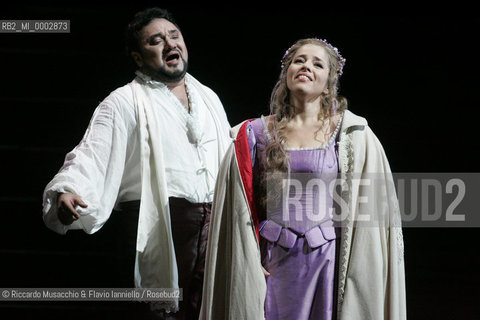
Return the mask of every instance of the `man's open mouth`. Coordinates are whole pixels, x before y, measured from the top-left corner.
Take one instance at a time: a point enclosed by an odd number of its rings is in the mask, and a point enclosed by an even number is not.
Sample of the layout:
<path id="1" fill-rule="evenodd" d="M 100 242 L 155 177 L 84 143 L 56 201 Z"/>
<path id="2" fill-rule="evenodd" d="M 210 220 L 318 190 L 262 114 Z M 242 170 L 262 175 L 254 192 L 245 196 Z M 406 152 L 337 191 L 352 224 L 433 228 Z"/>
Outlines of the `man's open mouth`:
<path id="1" fill-rule="evenodd" d="M 180 57 L 180 56 L 177 52 L 173 52 L 168 54 L 167 54 L 166 58 L 166 62 L 175 61 L 179 59 Z"/>

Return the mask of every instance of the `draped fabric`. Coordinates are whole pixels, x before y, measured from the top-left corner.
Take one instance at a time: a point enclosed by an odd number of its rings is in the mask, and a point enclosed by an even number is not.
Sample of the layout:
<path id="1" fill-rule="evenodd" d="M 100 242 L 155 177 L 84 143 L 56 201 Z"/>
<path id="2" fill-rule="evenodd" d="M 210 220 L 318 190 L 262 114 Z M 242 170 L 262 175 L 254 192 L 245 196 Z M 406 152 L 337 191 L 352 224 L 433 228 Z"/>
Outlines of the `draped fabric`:
<path id="1" fill-rule="evenodd" d="M 405 277 L 403 255 L 403 243 L 397 199 L 387 158 L 380 143 L 364 119 L 347 110 L 344 115 L 339 140 L 339 161 L 341 188 L 340 199 L 335 199 L 345 205 L 341 208 L 343 217 L 341 230 L 338 277 L 337 319 L 342 320 L 401 320 L 406 319 Z M 230 146 L 222 163 L 217 180 L 211 220 L 204 284 L 202 309 L 200 319 L 263 319 L 266 293 L 266 284 L 262 269 L 259 243 L 256 231 L 258 215 L 250 201 L 252 173 L 251 166 L 251 156 L 248 151 L 248 141 L 244 138 L 247 126 L 245 122 L 232 129 L 232 135 L 237 137 L 236 142 Z M 383 182 L 381 188 L 373 187 L 373 196 L 367 204 L 362 202 L 367 195 L 371 196 L 372 190 L 353 177 L 368 178 L 372 175 Z M 375 216 L 384 218 L 376 220 L 378 224 L 363 227 L 357 219 L 361 209 Z M 239 155 L 238 150 L 247 150 L 247 155 Z"/>
<path id="2" fill-rule="evenodd" d="M 135 284 L 139 287 L 168 288 L 178 288 L 178 276 L 171 232 L 168 202 L 169 191 L 164 158 L 165 152 L 178 152 L 178 150 L 165 150 L 163 144 L 165 129 L 161 127 L 163 112 L 168 108 L 176 108 L 176 102 L 160 84 L 152 83 L 139 75 L 131 83 L 112 92 L 97 108 L 80 144 L 67 154 L 64 164 L 59 172 L 45 188 L 43 200 L 44 221 L 48 227 L 59 233 L 64 234 L 71 229 L 82 229 L 88 233 L 93 233 L 100 229 L 110 216 L 113 208 L 122 201 L 141 200 L 137 238 L 137 256 L 135 272 Z M 186 78 L 187 89 L 198 95 L 197 100 L 206 106 L 210 121 L 209 126 L 214 128 L 215 142 L 215 167 L 207 166 L 205 158 L 200 160 L 200 174 L 208 178 L 209 173 L 215 179 L 216 171 L 231 139 L 228 132 L 230 128 L 222 104 L 215 93 L 187 73 Z M 57 216 L 57 194 L 64 192 L 78 194 L 89 207 L 77 209 L 82 217 L 69 226 L 61 224 Z M 200 136 L 192 142 L 196 149 L 206 148 Z M 160 306 L 172 311 L 176 310 L 176 304 L 168 306 Z"/>

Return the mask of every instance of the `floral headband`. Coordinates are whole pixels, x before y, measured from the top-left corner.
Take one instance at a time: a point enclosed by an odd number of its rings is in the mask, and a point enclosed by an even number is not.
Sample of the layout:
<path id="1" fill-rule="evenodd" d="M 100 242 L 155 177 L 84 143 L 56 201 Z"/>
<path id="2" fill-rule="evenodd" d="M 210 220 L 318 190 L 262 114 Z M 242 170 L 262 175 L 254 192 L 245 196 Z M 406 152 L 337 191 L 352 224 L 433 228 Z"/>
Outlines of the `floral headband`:
<path id="1" fill-rule="evenodd" d="M 323 39 L 313 38 L 310 40 L 314 40 L 319 42 L 322 43 L 328 47 L 335 53 L 338 60 L 339 67 L 338 68 L 337 75 L 337 79 L 343 72 L 343 68 L 345 64 L 346 60 L 346 59 L 342 57 L 338 49 L 332 45 L 327 41 Z M 285 53 L 281 61 L 282 66 L 282 70 L 286 65 L 286 61 L 285 61 L 293 45 L 285 52 Z"/>

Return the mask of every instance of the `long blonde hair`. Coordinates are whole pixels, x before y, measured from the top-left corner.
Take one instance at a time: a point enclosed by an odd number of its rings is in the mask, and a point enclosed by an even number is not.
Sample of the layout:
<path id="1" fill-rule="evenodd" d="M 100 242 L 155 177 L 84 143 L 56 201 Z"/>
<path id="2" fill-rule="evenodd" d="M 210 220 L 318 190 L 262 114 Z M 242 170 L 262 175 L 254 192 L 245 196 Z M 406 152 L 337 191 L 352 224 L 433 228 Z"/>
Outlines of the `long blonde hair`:
<path id="1" fill-rule="evenodd" d="M 265 170 L 261 179 L 263 188 L 262 194 L 272 198 L 277 198 L 278 194 L 266 194 L 266 185 L 272 183 L 271 187 L 281 182 L 272 181 L 278 178 L 278 173 L 285 173 L 289 171 L 289 159 L 288 155 L 283 147 L 286 141 L 286 134 L 285 134 L 287 123 L 295 116 L 295 108 L 290 103 L 290 91 L 287 86 L 287 71 L 298 49 L 307 44 L 313 44 L 323 47 L 326 51 L 328 56 L 329 72 L 326 86 L 328 90 L 321 96 L 320 103 L 319 119 L 324 120 L 331 119 L 334 115 L 347 109 L 348 104 L 346 98 L 338 96 L 339 78 L 342 73 L 343 66 L 345 61 L 336 48 L 332 46 L 324 40 L 313 38 L 299 39 L 294 45 L 289 48 L 282 59 L 282 69 L 278 80 L 272 92 L 270 100 L 270 115 L 267 128 L 272 138 L 267 147 L 265 152 L 266 158 Z M 266 204 L 265 198 L 262 204 Z M 278 188 L 273 188 L 274 192 Z"/>

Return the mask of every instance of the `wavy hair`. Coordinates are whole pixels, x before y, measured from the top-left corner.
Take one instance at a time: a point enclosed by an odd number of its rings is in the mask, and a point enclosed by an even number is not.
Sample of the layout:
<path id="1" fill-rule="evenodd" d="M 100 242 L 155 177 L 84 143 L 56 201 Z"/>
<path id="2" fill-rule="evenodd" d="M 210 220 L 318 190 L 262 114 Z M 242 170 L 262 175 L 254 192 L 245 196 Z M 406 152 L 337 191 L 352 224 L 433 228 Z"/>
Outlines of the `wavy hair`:
<path id="1" fill-rule="evenodd" d="M 267 147 L 265 152 L 266 158 L 265 170 L 261 178 L 263 189 L 262 196 L 263 200 L 261 204 L 266 205 L 266 201 L 273 201 L 278 204 L 279 193 L 277 191 L 281 186 L 277 175 L 290 172 L 288 154 L 283 147 L 286 141 L 286 128 L 287 124 L 295 115 L 295 106 L 291 105 L 290 97 L 290 91 L 287 86 L 287 71 L 295 56 L 298 50 L 305 45 L 312 44 L 323 47 L 326 51 L 328 59 L 329 72 L 327 82 L 327 93 L 323 94 L 320 99 L 320 110 L 318 115 L 318 119 L 324 121 L 324 125 L 330 124 L 330 120 L 334 115 L 347 109 L 348 104 L 346 98 L 338 96 L 339 80 L 345 60 L 340 55 L 337 49 L 324 40 L 313 38 L 299 39 L 287 51 L 282 60 L 282 67 L 279 78 L 272 92 L 270 100 L 270 115 L 267 127 L 271 137 L 272 138 Z M 267 194 L 266 189 L 267 184 L 272 191 Z"/>

